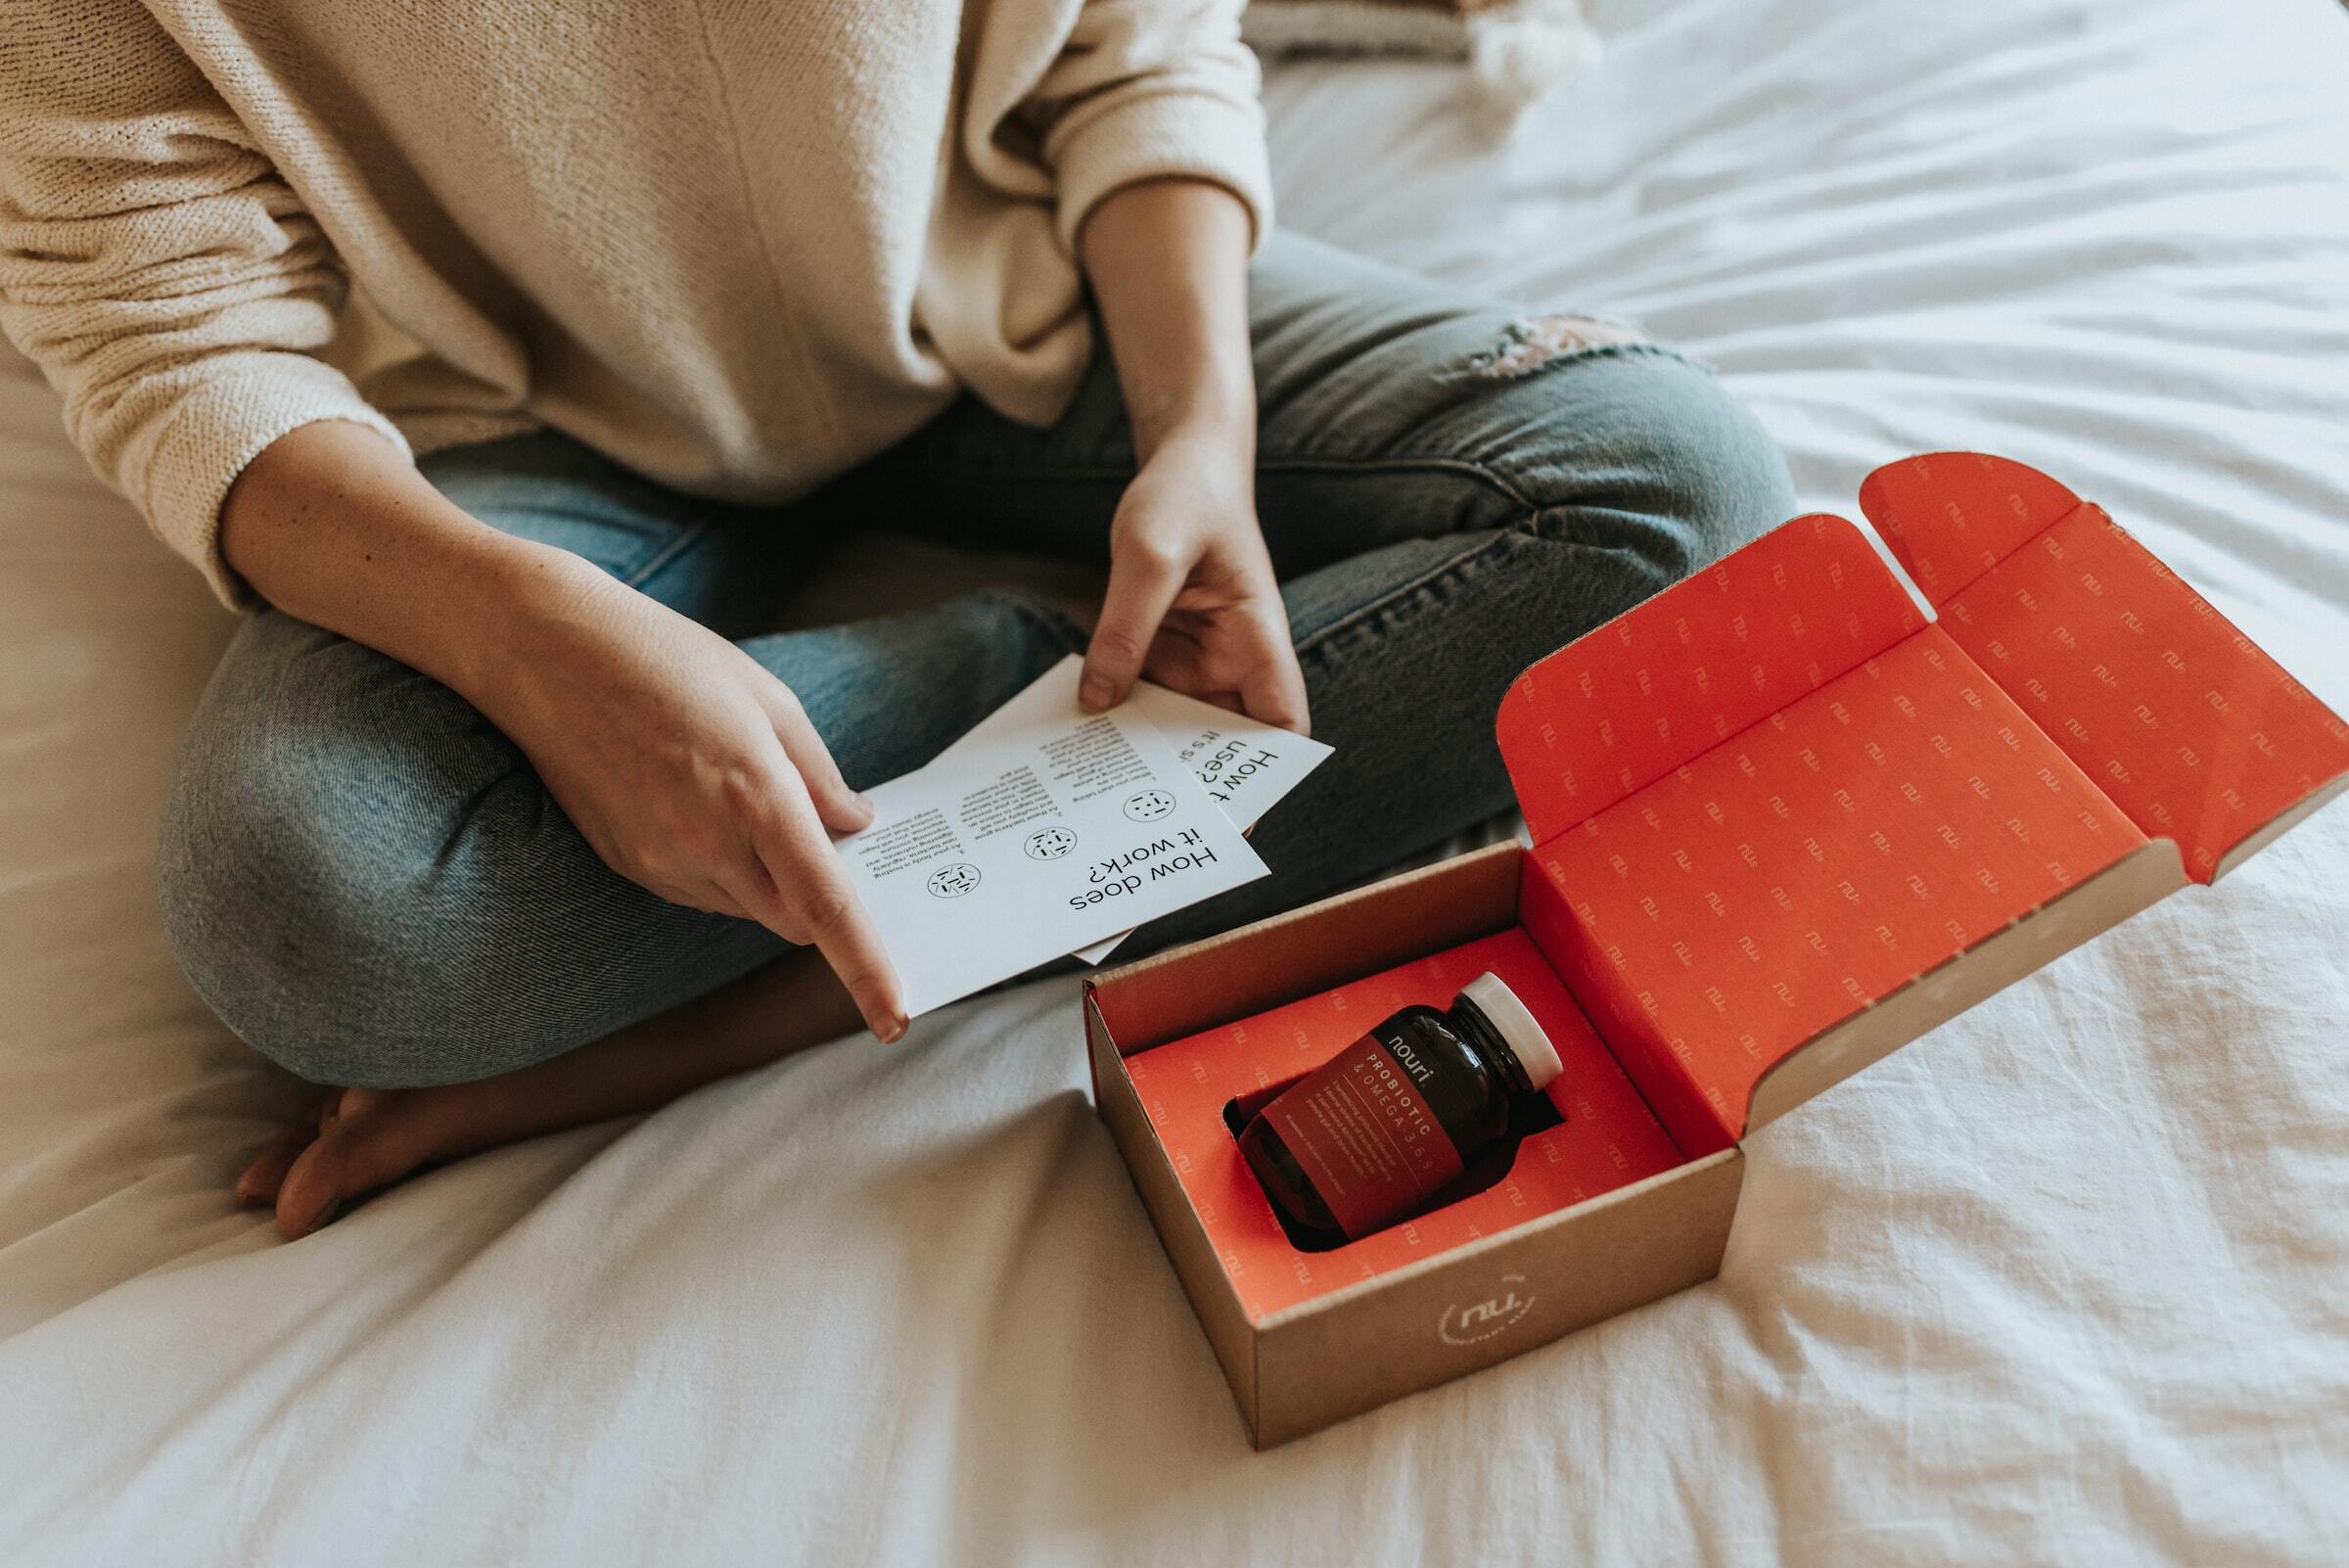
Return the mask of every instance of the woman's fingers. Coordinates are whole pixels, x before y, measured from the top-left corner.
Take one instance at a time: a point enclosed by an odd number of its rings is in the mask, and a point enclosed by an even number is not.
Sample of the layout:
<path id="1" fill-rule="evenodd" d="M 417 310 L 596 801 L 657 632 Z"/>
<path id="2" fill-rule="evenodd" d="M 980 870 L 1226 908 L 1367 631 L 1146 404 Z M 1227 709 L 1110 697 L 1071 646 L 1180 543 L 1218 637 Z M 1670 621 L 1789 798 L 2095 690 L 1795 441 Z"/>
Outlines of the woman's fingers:
<path id="1" fill-rule="evenodd" d="M 1305 683 L 1290 636 L 1285 609 L 1276 595 L 1271 613 L 1251 615 L 1247 636 L 1257 647 L 1240 687 L 1247 714 L 1259 720 L 1305 735 L 1311 734 L 1309 707 Z"/>
<path id="2" fill-rule="evenodd" d="M 902 1036 L 906 1026 L 898 979 L 876 929 L 854 894 L 826 831 L 854 832 L 872 823 L 872 803 L 849 786 L 821 737 L 794 695 L 777 683 L 769 708 L 776 734 L 805 791 L 796 801 L 787 781 L 771 792 L 747 826 L 753 863 L 720 884 L 757 918 L 790 942 L 817 946 L 847 990 L 875 1036 L 886 1043 Z"/>
<path id="3" fill-rule="evenodd" d="M 1100 712 L 1123 701 L 1140 674 L 1153 642 L 1182 583 L 1189 565 L 1138 541 L 1113 551 L 1112 567 L 1100 617 L 1088 645 L 1080 689 L 1080 703 L 1087 712 Z"/>
<path id="4" fill-rule="evenodd" d="M 758 863 L 727 889 L 751 907 L 761 921 L 788 941 L 817 947 L 840 980 L 875 1037 L 886 1043 L 901 1037 L 907 1025 L 899 983 L 878 932 L 853 890 L 827 836 L 803 813 L 782 805 L 754 825 L 752 843 Z"/>
<path id="5" fill-rule="evenodd" d="M 1290 635 L 1286 610 L 1274 588 L 1268 598 L 1243 599 L 1209 609 L 1185 610 L 1179 597 L 1165 622 L 1144 669 L 1151 679 L 1209 703 L 1301 734 L 1311 734 L 1307 689 Z"/>
<path id="6" fill-rule="evenodd" d="M 874 810 L 869 801 L 848 785 L 831 753 L 794 694 L 775 681 L 766 706 L 777 737 L 806 786 L 807 795 L 822 824 L 836 832 L 855 832 L 870 824 Z"/>

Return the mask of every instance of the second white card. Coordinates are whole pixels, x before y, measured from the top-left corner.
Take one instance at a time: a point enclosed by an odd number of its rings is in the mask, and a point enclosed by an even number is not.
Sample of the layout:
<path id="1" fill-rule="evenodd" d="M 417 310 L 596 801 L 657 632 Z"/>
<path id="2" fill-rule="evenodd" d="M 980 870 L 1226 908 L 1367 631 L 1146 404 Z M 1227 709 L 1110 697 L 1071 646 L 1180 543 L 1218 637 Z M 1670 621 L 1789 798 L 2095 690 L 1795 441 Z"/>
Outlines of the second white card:
<path id="1" fill-rule="evenodd" d="M 1075 661 L 1051 671 L 932 765 L 869 791 L 878 812 L 873 825 L 835 846 L 898 970 L 909 1016 L 922 1013 L 1082 947 L 1267 874 L 1237 827 L 1155 729 L 1131 708 L 1085 715 L 1077 704 Z"/>

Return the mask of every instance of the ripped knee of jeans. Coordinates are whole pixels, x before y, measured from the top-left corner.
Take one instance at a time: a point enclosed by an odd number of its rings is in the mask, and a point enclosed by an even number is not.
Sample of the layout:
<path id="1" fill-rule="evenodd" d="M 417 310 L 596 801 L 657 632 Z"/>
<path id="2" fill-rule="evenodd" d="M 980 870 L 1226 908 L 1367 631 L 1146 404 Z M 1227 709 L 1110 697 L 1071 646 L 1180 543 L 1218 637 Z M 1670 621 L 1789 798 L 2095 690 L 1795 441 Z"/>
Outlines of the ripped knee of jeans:
<path id="1" fill-rule="evenodd" d="M 1604 349 L 1650 345 L 1651 341 L 1636 327 L 1600 318 L 1571 314 L 1552 314 L 1510 322 L 1497 346 L 1472 356 L 1458 374 L 1474 378 L 1507 381 L 1523 377 L 1555 363 Z"/>

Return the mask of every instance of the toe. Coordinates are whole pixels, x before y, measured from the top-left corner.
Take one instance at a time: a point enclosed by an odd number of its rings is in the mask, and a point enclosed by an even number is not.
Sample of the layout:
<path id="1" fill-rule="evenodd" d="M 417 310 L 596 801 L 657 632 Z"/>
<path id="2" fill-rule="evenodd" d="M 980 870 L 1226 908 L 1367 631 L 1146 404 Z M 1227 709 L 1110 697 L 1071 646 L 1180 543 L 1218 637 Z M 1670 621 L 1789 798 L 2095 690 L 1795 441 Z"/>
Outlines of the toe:
<path id="1" fill-rule="evenodd" d="M 354 1090 L 346 1092 L 325 1130 L 292 1161 L 277 1189 L 276 1216 L 280 1231 L 291 1240 L 329 1222 L 345 1203 L 402 1177 L 431 1156 L 428 1131 L 402 1095 Z"/>
<path id="2" fill-rule="evenodd" d="M 254 1155 L 236 1180 L 232 1190 L 239 1202 L 273 1205 L 285 1177 L 298 1157 L 320 1133 L 346 1091 L 331 1090 L 316 1108 L 277 1134 Z"/>
<path id="3" fill-rule="evenodd" d="M 311 1126 L 306 1124 L 281 1133 L 259 1152 L 238 1177 L 233 1189 L 235 1197 L 241 1202 L 251 1204 L 274 1204 L 286 1176 L 300 1153 L 314 1137 Z"/>
<path id="4" fill-rule="evenodd" d="M 323 1135 L 296 1158 L 281 1181 L 274 1201 L 277 1226 L 287 1239 L 297 1239 L 330 1220 L 341 1199 L 341 1165 Z"/>

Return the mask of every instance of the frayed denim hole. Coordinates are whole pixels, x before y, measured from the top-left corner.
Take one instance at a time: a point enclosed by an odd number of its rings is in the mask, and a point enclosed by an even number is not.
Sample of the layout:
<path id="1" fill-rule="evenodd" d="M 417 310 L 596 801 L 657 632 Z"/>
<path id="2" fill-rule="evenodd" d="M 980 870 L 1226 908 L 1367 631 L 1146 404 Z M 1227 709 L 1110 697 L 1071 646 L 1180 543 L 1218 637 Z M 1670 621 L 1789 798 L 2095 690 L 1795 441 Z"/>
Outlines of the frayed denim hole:
<path id="1" fill-rule="evenodd" d="M 1497 344 L 1438 374 L 1446 382 L 1478 381 L 1508 384 L 1555 367 L 1594 358 L 1636 353 L 1652 353 L 1676 358 L 1709 371 L 1713 368 L 1690 355 L 1651 340 L 1636 324 L 1579 314 L 1563 313 L 1521 319 L 1507 324 Z"/>

